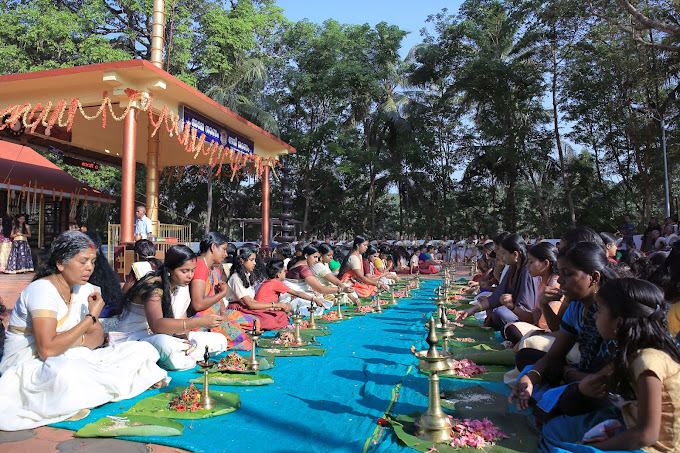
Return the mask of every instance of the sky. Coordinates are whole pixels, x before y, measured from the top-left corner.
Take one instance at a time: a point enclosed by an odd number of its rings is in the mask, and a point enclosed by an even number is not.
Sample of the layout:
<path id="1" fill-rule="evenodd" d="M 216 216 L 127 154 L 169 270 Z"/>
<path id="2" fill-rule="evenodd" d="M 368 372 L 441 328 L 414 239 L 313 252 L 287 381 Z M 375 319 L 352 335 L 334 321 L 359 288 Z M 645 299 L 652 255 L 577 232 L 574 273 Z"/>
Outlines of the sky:
<path id="1" fill-rule="evenodd" d="M 362 24 L 367 23 L 373 26 L 384 21 L 391 25 L 397 25 L 403 30 L 409 32 L 402 42 L 401 54 L 404 58 L 412 47 L 422 42 L 420 31 L 426 25 L 425 21 L 428 15 L 435 14 L 447 7 L 449 14 L 456 14 L 463 0 L 422 0 L 418 1 L 408 0 L 278 0 L 275 4 L 285 10 L 284 16 L 294 22 L 306 19 L 314 23 L 321 23 L 331 18 L 341 23 L 352 24 Z"/>

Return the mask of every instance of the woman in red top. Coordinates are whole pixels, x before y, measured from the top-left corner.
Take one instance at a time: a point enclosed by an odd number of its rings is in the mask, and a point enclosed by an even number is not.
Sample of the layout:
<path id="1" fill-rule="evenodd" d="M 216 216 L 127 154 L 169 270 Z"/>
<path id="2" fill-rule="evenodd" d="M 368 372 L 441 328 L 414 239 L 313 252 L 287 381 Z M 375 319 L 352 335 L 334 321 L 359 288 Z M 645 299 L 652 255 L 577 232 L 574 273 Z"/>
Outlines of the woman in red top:
<path id="1" fill-rule="evenodd" d="M 223 300 L 228 291 L 228 286 L 222 276 L 222 265 L 227 255 L 228 244 L 226 239 L 221 233 L 211 232 L 202 240 L 199 246 L 199 256 L 193 278 L 189 286 L 191 297 L 190 313 L 200 315 L 215 314 L 225 318 L 220 327 L 210 329 L 211 331 L 221 333 L 229 340 L 229 349 L 236 350 L 250 350 L 251 344 L 244 331 L 251 329 L 255 322 L 254 318 L 243 313 L 239 310 L 226 307 Z"/>

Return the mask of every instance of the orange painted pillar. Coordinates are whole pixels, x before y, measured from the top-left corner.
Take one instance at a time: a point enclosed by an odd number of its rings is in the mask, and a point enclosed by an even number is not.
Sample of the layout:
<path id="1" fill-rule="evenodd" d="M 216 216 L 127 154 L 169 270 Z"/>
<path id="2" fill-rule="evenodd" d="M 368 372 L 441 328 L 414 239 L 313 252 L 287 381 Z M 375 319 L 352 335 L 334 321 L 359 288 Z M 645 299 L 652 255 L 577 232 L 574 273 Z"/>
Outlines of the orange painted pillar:
<path id="1" fill-rule="evenodd" d="M 136 161 L 137 110 L 136 108 L 131 108 L 124 121 L 123 147 L 122 166 L 121 203 L 121 242 L 132 242 L 134 239 L 135 207 L 135 183 Z"/>
<path id="2" fill-rule="evenodd" d="M 270 168 L 267 164 L 264 168 L 262 176 L 262 247 L 269 247 L 270 241 L 270 222 L 269 218 L 270 210 L 270 186 L 269 182 Z"/>

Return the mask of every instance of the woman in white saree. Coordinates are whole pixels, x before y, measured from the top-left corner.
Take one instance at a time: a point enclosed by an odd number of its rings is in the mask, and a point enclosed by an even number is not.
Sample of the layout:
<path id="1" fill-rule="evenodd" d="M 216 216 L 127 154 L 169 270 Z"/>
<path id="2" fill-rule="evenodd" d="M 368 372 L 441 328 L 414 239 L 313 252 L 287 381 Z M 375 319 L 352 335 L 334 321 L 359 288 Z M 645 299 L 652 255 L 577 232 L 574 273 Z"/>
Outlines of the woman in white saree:
<path id="1" fill-rule="evenodd" d="M 54 241 L 49 259 L 30 284 L 22 292 L 11 315 L 0 368 L 0 406 L 4 410 L 0 422 L 0 430 L 10 431 L 28 429 L 61 421 L 105 403 L 135 397 L 150 387 L 167 379 L 167 373 L 156 365 L 158 353 L 151 345 L 136 342 L 113 347 L 99 348 L 103 342 L 103 330 L 98 320 L 104 302 L 97 288 L 87 282 L 94 268 L 96 253 L 94 246 L 88 237 L 77 231 L 65 231 Z"/>
<path id="2" fill-rule="evenodd" d="M 167 250 L 164 264 L 135 283 L 126 295 L 120 323 L 118 327 L 119 332 L 112 333 L 110 338 L 114 338 L 114 342 L 136 340 L 150 343 L 157 349 L 160 356 L 159 364 L 164 368 L 171 370 L 184 370 L 194 368 L 197 360 L 202 359 L 206 345 L 212 353 L 225 351 L 228 346 L 227 337 L 215 332 L 191 331 L 194 329 L 219 327 L 223 319 L 221 315 L 209 314 L 187 318 L 187 311 L 191 302 L 189 285 L 193 277 L 197 261 L 196 254 L 189 248 L 183 245 L 176 245 Z"/>

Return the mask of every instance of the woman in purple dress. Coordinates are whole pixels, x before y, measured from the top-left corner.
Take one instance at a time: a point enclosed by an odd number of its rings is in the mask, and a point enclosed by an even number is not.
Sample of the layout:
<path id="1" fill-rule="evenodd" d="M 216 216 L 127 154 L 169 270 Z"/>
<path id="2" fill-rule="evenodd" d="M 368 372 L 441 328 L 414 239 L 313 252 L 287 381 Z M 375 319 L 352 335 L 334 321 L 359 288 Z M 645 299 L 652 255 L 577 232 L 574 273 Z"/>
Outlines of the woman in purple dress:
<path id="1" fill-rule="evenodd" d="M 10 274 L 15 274 L 34 271 L 31 249 L 28 243 L 28 239 L 31 235 L 30 227 L 26 224 L 27 214 L 19 214 L 16 218 L 12 225 L 10 237 L 12 241 L 12 245 L 5 273 Z"/>

